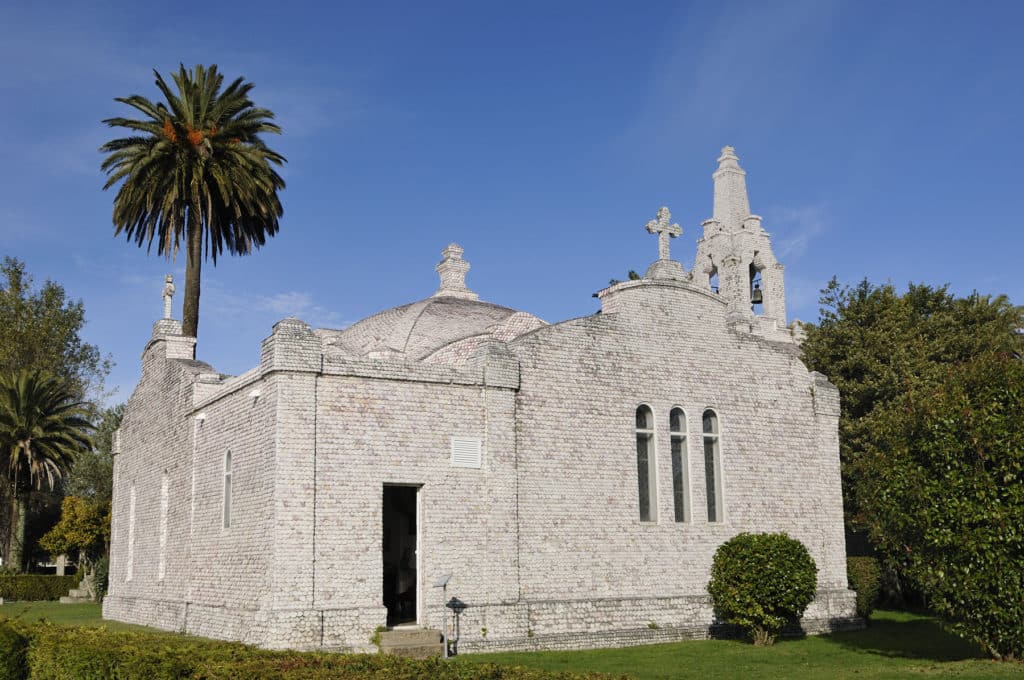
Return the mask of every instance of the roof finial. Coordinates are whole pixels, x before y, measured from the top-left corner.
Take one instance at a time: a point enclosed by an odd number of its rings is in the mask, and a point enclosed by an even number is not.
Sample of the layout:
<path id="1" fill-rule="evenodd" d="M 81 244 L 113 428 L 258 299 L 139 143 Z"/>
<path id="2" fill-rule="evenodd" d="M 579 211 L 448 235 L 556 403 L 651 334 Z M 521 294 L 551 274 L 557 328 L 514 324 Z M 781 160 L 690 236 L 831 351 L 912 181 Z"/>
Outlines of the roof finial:
<path id="1" fill-rule="evenodd" d="M 172 299 L 175 291 L 175 287 L 173 283 L 173 278 L 172 274 L 167 274 L 165 277 L 165 283 L 162 294 L 163 300 L 163 319 L 171 319 L 171 315 Z"/>
<path id="2" fill-rule="evenodd" d="M 714 201 L 713 218 L 724 226 L 725 230 L 731 232 L 739 229 L 743 222 L 750 214 L 750 210 L 745 181 L 745 171 L 740 167 L 738 157 L 733 146 L 724 146 L 718 159 L 719 167 L 713 175 L 714 181 Z"/>
<path id="3" fill-rule="evenodd" d="M 463 248 L 455 243 L 450 243 L 442 252 L 443 260 L 434 268 L 440 276 L 440 287 L 433 295 L 433 297 L 456 297 L 464 299 L 477 300 L 479 296 L 467 288 L 465 282 L 465 277 L 470 267 L 469 263 L 462 259 Z"/>

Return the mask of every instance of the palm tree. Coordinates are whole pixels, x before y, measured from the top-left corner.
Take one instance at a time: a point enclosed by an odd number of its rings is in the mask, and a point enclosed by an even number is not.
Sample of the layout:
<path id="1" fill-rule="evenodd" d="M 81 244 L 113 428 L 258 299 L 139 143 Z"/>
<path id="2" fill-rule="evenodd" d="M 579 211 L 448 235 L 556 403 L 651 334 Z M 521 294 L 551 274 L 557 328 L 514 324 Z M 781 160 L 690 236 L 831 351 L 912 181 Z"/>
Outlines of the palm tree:
<path id="1" fill-rule="evenodd" d="M 0 376 L 0 462 L 6 461 L 13 505 L 14 528 L 8 555 L 10 566 L 16 570 L 22 569 L 28 499 L 33 487 L 40 490 L 44 482 L 51 489 L 70 468 L 79 452 L 88 450 L 92 444 L 89 432 L 92 428 L 87 416 L 86 406 L 61 379 L 36 371 L 23 370 Z"/>
<path id="2" fill-rule="evenodd" d="M 222 91 L 223 78 L 216 65 L 186 70 L 182 64 L 172 76 L 178 90 L 176 94 L 155 69 L 156 84 L 167 102 L 154 103 L 139 95 L 114 99 L 143 113 L 144 119 L 113 118 L 102 121 L 109 126 L 131 129 L 133 135 L 106 142 L 99 151 L 109 154 L 100 166 L 108 174 L 105 190 L 123 181 L 114 200 L 113 219 L 116 235 L 125 232 L 127 239 L 150 249 L 156 240 L 158 254 L 174 258 L 184 240 L 186 253 L 186 278 L 183 309 L 183 334 L 197 336 L 201 263 L 205 255 L 213 258 L 214 266 L 220 253 L 249 254 L 277 232 L 283 211 L 277 192 L 286 185 L 272 166 L 281 166 L 287 159 L 264 145 L 260 133 L 281 133 L 270 110 L 255 107 L 248 94 L 254 85 L 238 78 Z"/>

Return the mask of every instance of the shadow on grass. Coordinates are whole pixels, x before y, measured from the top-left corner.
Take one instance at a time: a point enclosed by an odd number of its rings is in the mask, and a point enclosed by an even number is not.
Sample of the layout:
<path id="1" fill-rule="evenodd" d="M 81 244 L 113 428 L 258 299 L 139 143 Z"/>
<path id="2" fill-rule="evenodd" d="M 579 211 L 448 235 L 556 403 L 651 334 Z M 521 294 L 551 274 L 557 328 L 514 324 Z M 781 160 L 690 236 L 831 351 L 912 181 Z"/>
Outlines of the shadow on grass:
<path id="1" fill-rule="evenodd" d="M 879 612 L 872 620 L 867 629 L 860 631 L 844 632 L 823 636 L 823 640 L 849 649 L 880 656 L 928 660 L 938 662 L 957 661 L 980 658 L 989 658 L 976 645 L 946 631 L 936 619 L 924 616 L 891 612 Z"/>

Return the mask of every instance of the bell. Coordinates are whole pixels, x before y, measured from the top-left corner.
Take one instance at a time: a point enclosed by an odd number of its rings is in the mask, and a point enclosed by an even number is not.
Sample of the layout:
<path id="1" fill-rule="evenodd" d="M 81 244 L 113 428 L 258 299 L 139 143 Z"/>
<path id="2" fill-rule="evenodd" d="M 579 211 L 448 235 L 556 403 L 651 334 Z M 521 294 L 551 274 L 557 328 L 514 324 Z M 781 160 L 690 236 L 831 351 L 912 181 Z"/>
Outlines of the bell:
<path id="1" fill-rule="evenodd" d="M 763 295 L 759 284 L 755 282 L 751 295 L 751 300 L 752 304 L 763 304 Z"/>

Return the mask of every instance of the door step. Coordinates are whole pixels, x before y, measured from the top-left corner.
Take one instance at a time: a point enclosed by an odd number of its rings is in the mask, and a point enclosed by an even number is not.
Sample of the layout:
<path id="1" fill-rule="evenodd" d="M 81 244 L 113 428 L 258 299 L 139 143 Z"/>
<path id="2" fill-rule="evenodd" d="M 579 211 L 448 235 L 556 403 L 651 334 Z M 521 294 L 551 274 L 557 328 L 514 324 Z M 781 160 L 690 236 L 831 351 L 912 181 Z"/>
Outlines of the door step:
<path id="1" fill-rule="evenodd" d="M 429 629 L 399 629 L 380 633 L 380 653 L 419 659 L 443 655 L 443 645 L 441 631 Z"/>

